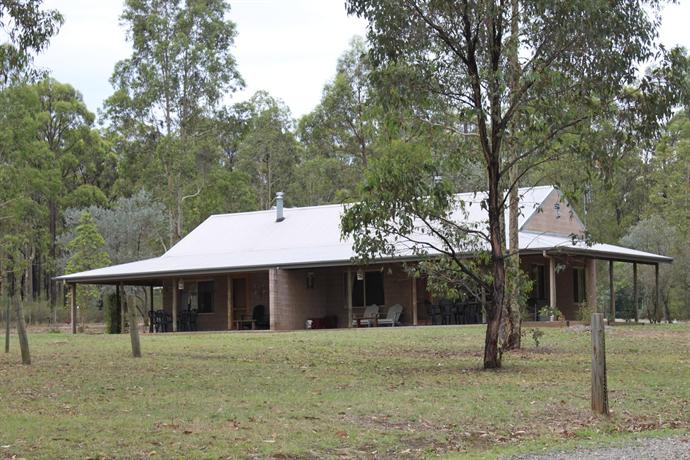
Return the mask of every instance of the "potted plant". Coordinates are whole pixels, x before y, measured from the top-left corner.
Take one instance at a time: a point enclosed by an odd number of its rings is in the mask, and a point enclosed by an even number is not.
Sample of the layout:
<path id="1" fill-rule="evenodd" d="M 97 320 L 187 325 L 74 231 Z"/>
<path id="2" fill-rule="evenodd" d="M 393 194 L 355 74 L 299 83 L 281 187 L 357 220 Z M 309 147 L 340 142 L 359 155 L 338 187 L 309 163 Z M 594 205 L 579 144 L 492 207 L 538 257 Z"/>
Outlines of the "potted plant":
<path id="1" fill-rule="evenodd" d="M 545 321 L 549 320 L 551 313 L 551 308 L 547 305 L 546 305 L 539 309 L 538 315 L 539 321 Z"/>
<path id="2" fill-rule="evenodd" d="M 555 321 L 559 320 L 562 316 L 562 314 L 557 308 L 546 305 L 539 310 L 539 321 Z"/>

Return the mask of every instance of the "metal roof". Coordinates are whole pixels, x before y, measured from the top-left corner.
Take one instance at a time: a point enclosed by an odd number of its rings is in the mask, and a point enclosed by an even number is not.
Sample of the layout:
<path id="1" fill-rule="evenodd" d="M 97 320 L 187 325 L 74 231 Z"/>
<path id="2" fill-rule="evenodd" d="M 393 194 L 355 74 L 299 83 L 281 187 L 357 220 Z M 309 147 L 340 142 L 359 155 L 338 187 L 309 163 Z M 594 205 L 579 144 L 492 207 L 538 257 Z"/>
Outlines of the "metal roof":
<path id="1" fill-rule="evenodd" d="M 72 282 L 111 282 L 130 279 L 149 279 L 173 275 L 247 271 L 278 267 L 282 268 L 350 264 L 354 255 L 352 239 L 341 239 L 340 220 L 346 205 L 341 204 L 296 208 L 284 208 L 285 221 L 276 222 L 275 210 L 215 215 L 211 216 L 160 257 L 61 276 L 56 279 Z M 454 218 L 463 222 L 479 224 L 487 220 L 487 215 L 480 202 L 487 197 L 485 193 L 458 194 L 457 199 L 465 203 L 464 210 L 456 209 L 453 213 Z M 532 216 L 554 188 L 549 186 L 520 189 L 521 204 L 520 227 Z M 530 250 L 564 248 L 571 239 L 561 236 L 534 235 L 520 232 L 520 248 Z M 670 261 L 664 257 L 609 245 L 596 245 L 602 247 L 575 246 L 580 251 L 608 253 L 646 258 L 650 261 Z"/>

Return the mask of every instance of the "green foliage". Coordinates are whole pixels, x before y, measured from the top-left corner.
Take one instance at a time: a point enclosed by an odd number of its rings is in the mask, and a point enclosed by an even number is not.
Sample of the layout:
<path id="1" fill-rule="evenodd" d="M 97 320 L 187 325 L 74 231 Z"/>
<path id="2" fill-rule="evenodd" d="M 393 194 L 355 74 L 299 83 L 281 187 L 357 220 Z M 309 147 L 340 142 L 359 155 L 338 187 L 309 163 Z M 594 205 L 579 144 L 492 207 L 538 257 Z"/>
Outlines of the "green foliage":
<path id="1" fill-rule="evenodd" d="M 0 0 L 0 62 L 0 88 L 7 84 L 22 78 L 28 71 L 33 59 L 32 53 L 38 53 L 48 46 L 50 38 L 56 34 L 63 22 L 63 18 L 57 10 L 45 10 L 41 8 L 42 0 L 15 1 L 11 0 Z"/>
<path id="2" fill-rule="evenodd" d="M 588 326 L 591 324 L 591 314 L 596 313 L 596 309 L 588 304 L 584 304 L 578 308 L 577 313 L 577 320 Z"/>
<path id="3" fill-rule="evenodd" d="M 258 92 L 248 101 L 242 105 L 242 109 L 248 116 L 248 125 L 244 136 L 238 147 L 237 158 L 237 169 L 247 175 L 251 180 L 260 209 L 268 209 L 273 202 L 275 193 L 281 191 L 285 192 L 291 186 L 295 166 L 299 160 L 300 146 L 291 130 L 292 126 L 292 121 L 289 110 L 281 101 L 277 101 L 265 92 Z M 286 196 L 287 204 L 291 203 L 291 196 Z"/>
<path id="4" fill-rule="evenodd" d="M 159 202 L 155 201 L 149 193 L 142 190 L 128 198 L 122 197 L 117 199 L 110 208 L 104 208 L 97 206 L 91 206 L 87 208 L 74 208 L 66 210 L 65 219 L 68 229 L 62 236 L 62 240 L 69 241 L 75 238 L 75 231 L 78 227 L 84 213 L 91 215 L 99 232 L 104 238 L 106 250 L 110 257 L 112 262 L 117 264 L 135 261 L 160 255 L 165 248 L 164 244 L 166 232 L 164 207 Z"/>
<path id="5" fill-rule="evenodd" d="M 533 340 L 535 345 L 535 349 L 540 347 L 541 339 L 544 335 L 544 332 L 540 329 L 534 328 L 530 330 L 531 339 L 532 338 Z"/>
<path id="6" fill-rule="evenodd" d="M 486 236 L 490 247 L 492 280 L 492 302 L 487 310 L 486 367 L 499 367 L 498 336 L 502 321 L 506 289 L 504 212 L 505 192 L 517 186 L 517 179 L 542 163 L 560 159 L 571 149 L 587 163 L 601 160 L 590 155 L 598 150 L 584 148 L 600 127 L 623 120 L 648 135 L 658 129 L 658 120 L 672 112 L 671 101 L 678 100 L 673 90 L 659 92 L 665 98 L 646 98 L 624 90 L 635 82 L 637 65 L 654 57 L 659 3 L 655 1 L 618 3 L 598 2 L 522 1 L 518 3 L 478 0 L 465 2 L 461 8 L 452 7 L 450 3 L 414 1 L 401 3 L 384 0 L 347 0 L 348 11 L 367 20 L 372 59 L 376 66 L 409 70 L 399 82 L 400 90 L 393 93 L 415 108 L 407 112 L 433 126 L 438 126 L 447 137 L 468 138 L 467 144 L 479 146 L 488 193 L 485 204 L 488 216 Z M 672 89 L 668 71 L 645 76 L 638 93 L 654 93 L 658 86 Z M 625 105 L 645 107 L 640 112 L 619 110 Z M 455 243 L 453 234 L 440 227 L 437 232 Z M 359 233 L 377 234 L 371 227 L 364 227 Z M 435 117 L 426 117 L 428 107 L 435 108 Z M 450 154 L 462 157 L 465 150 L 459 148 Z M 625 118 L 637 113 L 643 121 Z M 506 145 L 511 146 L 513 155 L 506 156 Z M 400 221 L 400 215 L 388 215 Z"/>
<path id="7" fill-rule="evenodd" d="M 428 154 L 425 145 L 394 141 L 385 152 L 371 162 L 359 191 L 360 201 L 348 206 L 342 220 L 342 234 L 354 238 L 354 248 L 363 263 L 377 257 L 432 256 L 417 267 L 420 273 L 428 274 L 431 281 L 430 289 L 440 295 L 458 298 L 461 289 L 477 292 L 476 286 L 486 287 L 489 278 L 477 269 L 488 261 L 482 245 L 486 240 L 477 223 L 464 224 L 463 205 L 452 192 L 448 181 L 438 180 L 438 164 Z M 479 258 L 468 259 L 463 256 L 468 252 L 479 253 Z M 461 211 L 454 211 L 457 206 Z"/>
<path id="8" fill-rule="evenodd" d="M 642 220 L 630 228 L 627 233 L 621 240 L 621 244 L 638 250 L 678 257 L 673 264 L 660 264 L 659 271 L 659 284 L 661 307 L 669 310 L 673 302 L 675 317 L 687 318 L 690 313 L 687 300 L 688 286 L 684 283 L 687 279 L 687 265 L 689 261 L 687 257 L 687 249 L 688 239 L 681 236 L 677 228 L 667 223 L 661 215 Z M 639 270 L 642 304 L 654 305 L 655 289 L 655 279 L 653 270 Z M 624 273 L 626 287 L 632 304 L 632 280 L 632 276 L 629 267 Z M 659 310 L 658 315 L 663 314 Z M 675 294 L 674 299 L 671 294 Z"/>
<path id="9" fill-rule="evenodd" d="M 185 3 L 154 0 L 128 0 L 121 18 L 133 48 L 132 57 L 117 63 L 111 79 L 116 92 L 106 101 L 105 113 L 111 123 L 110 136 L 123 159 L 123 169 L 133 174 L 121 176 L 120 188 L 129 193 L 154 183 L 163 185 L 152 189 L 156 198 L 166 206 L 169 223 L 168 245 L 177 242 L 189 228 L 199 224 L 194 221 L 186 222 L 184 217 L 194 201 L 206 198 L 205 179 L 212 170 L 222 167 L 223 151 L 217 135 L 224 130 L 223 121 L 215 116 L 222 103 L 222 98 L 243 85 L 231 50 L 236 33 L 235 26 L 227 17 L 229 6 L 224 0 Z"/>
<path id="10" fill-rule="evenodd" d="M 84 212 L 81 217 L 75 233 L 75 237 L 71 240 L 67 246 L 70 256 L 65 267 L 66 273 L 74 273 L 103 267 L 111 263 L 110 257 L 105 250 L 105 241 L 99 232 L 90 213 Z M 79 306 L 84 310 L 88 307 L 92 307 L 99 296 L 99 290 L 96 286 L 88 285 L 82 285 L 77 291 L 77 301 Z"/>

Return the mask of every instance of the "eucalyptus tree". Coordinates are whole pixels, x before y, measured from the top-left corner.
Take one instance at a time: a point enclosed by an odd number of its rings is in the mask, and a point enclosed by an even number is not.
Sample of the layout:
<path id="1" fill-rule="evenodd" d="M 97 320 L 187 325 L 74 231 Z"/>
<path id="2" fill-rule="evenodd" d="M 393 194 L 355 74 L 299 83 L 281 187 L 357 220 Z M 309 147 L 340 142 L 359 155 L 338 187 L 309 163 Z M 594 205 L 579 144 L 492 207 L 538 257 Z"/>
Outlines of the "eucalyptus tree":
<path id="1" fill-rule="evenodd" d="M 410 78 L 397 81 L 401 92 L 433 96 L 442 102 L 446 116 L 442 127 L 451 134 L 466 131 L 480 154 L 488 191 L 484 204 L 488 217 L 484 231 L 491 274 L 484 282 L 490 286 L 491 301 L 486 308 L 487 325 L 484 356 L 484 368 L 500 367 L 499 335 L 506 297 L 506 267 L 505 234 L 501 225 L 507 194 L 526 171 L 543 161 L 558 159 L 560 145 L 568 135 L 586 135 L 586 127 L 595 126 L 622 93 L 621 88 L 636 81 L 637 66 L 654 56 L 660 2 L 554 1 L 520 1 L 515 12 L 510 2 L 488 0 L 456 1 L 396 0 L 347 0 L 348 11 L 369 20 L 368 37 L 372 45 L 371 56 L 377 66 L 393 66 L 409 70 Z M 428 231 L 447 243 L 457 242 L 457 233 L 466 233 L 466 229 L 449 228 L 441 224 L 452 201 L 438 199 L 438 218 L 428 220 Z M 351 216 L 359 213 L 359 225 L 350 227 L 357 241 L 364 243 L 376 234 L 371 229 L 382 222 L 358 206 Z M 398 218 L 397 208 L 373 199 L 363 201 L 371 207 L 386 207 L 390 218 Z M 518 154 L 507 159 L 505 146 L 510 138 L 517 146 Z M 512 44 L 511 25 L 515 15 L 519 32 L 518 44 Z M 519 164 L 520 174 L 509 181 L 509 170 Z M 510 129 L 517 116 L 520 121 L 518 132 Z M 516 47 L 518 59 L 511 61 Z M 463 269 L 470 277 L 471 270 Z"/>
<path id="2" fill-rule="evenodd" d="M 346 164 L 354 166 L 361 170 L 367 166 L 377 134 L 375 91 L 370 78 L 372 69 L 365 42 L 361 37 L 354 37 L 349 48 L 337 61 L 335 78 L 324 87 L 321 101 L 315 109 L 300 120 L 298 130 L 299 136 L 311 157 L 321 156 L 338 159 Z"/>
<path id="3" fill-rule="evenodd" d="M 0 0 L 0 88 L 20 79 L 30 73 L 30 66 L 33 60 L 33 54 L 40 52 L 48 45 L 50 38 L 56 34 L 63 22 L 63 18 L 57 10 L 50 10 L 42 9 L 43 0 L 27 0 L 23 1 L 9 0 Z"/>
<path id="4" fill-rule="evenodd" d="M 103 267 L 108 265 L 112 262 L 105 248 L 105 240 L 98 230 L 93 218 L 88 211 L 84 211 L 81 215 L 75 230 L 74 237 L 67 245 L 66 249 L 70 255 L 65 268 L 65 273 L 75 273 Z M 84 285 L 78 290 L 77 299 L 75 299 L 84 313 L 87 308 L 94 306 L 99 296 L 99 289 L 94 285 Z"/>
<path id="5" fill-rule="evenodd" d="M 29 346 L 24 323 L 21 287 L 31 269 L 38 248 L 44 248 L 46 243 L 45 232 L 47 214 L 43 201 L 55 181 L 50 172 L 50 156 L 45 144 L 36 141 L 36 134 L 38 123 L 31 108 L 38 102 L 35 92 L 26 91 L 24 87 L 12 87 L 0 92 L 0 275 L 4 280 L 5 291 L 14 307 L 23 363 L 30 364 Z"/>
<path id="6" fill-rule="evenodd" d="M 239 104 L 238 111 L 242 113 L 247 125 L 245 132 L 238 146 L 236 162 L 236 169 L 248 175 L 251 179 L 260 210 L 271 206 L 276 192 L 285 192 L 291 185 L 295 166 L 300 159 L 300 146 L 293 133 L 293 120 L 287 106 L 281 101 L 275 99 L 265 92 L 259 91 L 244 103 Z M 292 197 L 287 196 L 287 202 L 291 203 Z"/>
<path id="7" fill-rule="evenodd" d="M 128 0 L 121 18 L 133 49 L 131 57 L 116 64 L 111 80 L 115 92 L 106 102 L 105 114 L 126 168 L 134 173 L 140 182 L 163 185 L 151 188 L 165 205 L 169 220 L 168 243 L 173 245 L 184 233 L 184 211 L 188 202 L 202 193 L 204 175 L 221 159 L 222 151 L 218 146 L 208 141 L 213 135 L 206 122 L 220 107 L 225 96 L 243 85 L 231 51 L 236 34 L 235 24 L 228 19 L 229 5 L 225 0 L 200 1 Z"/>
<path id="8" fill-rule="evenodd" d="M 69 207 L 82 207 L 94 204 L 101 205 L 105 204 L 116 175 L 116 160 L 110 149 L 108 144 L 94 127 L 95 116 L 87 108 L 80 93 L 70 85 L 48 78 L 26 88 L 27 91 L 35 92 L 38 104 L 34 105 L 31 110 L 36 121 L 35 132 L 36 139 L 47 147 L 50 157 L 47 167 L 54 181 L 45 198 L 45 203 L 47 207 L 49 240 L 47 257 L 40 258 L 45 265 L 46 281 L 49 285 L 48 296 L 52 308 L 55 308 L 58 296 L 56 283 L 51 282 L 49 278 L 56 275 L 56 264 L 59 256 L 58 237 L 64 228 L 63 221 L 64 210 Z"/>

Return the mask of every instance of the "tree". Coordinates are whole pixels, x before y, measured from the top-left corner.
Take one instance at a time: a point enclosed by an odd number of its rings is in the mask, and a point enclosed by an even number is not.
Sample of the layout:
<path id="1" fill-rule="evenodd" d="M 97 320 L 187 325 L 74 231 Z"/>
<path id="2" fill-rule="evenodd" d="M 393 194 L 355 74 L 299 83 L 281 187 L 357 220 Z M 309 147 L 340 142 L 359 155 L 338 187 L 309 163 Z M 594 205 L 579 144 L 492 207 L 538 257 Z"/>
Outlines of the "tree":
<path id="1" fill-rule="evenodd" d="M 203 177 L 220 161 L 221 151 L 218 145 L 213 143 L 214 131 L 209 128 L 208 120 L 213 118 L 224 97 L 243 85 L 231 50 L 236 33 L 234 23 L 227 19 L 229 5 L 223 0 L 199 1 L 128 0 L 121 18 L 128 31 L 128 38 L 133 48 L 132 57 L 116 63 L 111 81 L 116 91 L 106 102 L 106 116 L 110 119 L 112 135 L 127 167 L 143 182 L 166 184 L 155 189 L 157 198 L 165 204 L 169 219 L 168 244 L 173 244 L 181 238 L 185 228 L 184 213 L 189 201 L 201 195 L 204 185 Z"/>
<path id="2" fill-rule="evenodd" d="M 275 193 L 281 191 L 285 192 L 291 184 L 295 165 L 299 160 L 299 145 L 292 132 L 293 122 L 289 110 L 281 101 L 277 101 L 265 92 L 260 91 L 242 105 L 248 124 L 247 130 L 238 147 L 237 158 L 237 169 L 251 177 L 260 209 L 268 209 L 272 204 Z M 288 196 L 287 200 L 289 204 L 292 198 Z"/>
<path id="3" fill-rule="evenodd" d="M 621 240 L 621 244 L 636 249 L 653 253 L 670 255 L 676 253 L 676 248 L 683 244 L 687 244 L 687 240 L 679 245 L 678 236 L 675 228 L 667 223 L 663 218 L 658 216 L 653 218 L 642 220 L 635 224 Z M 664 264 L 660 266 L 659 292 L 661 301 L 663 305 L 663 316 L 669 322 L 671 321 L 670 304 L 670 296 L 672 279 L 678 276 L 679 271 L 686 271 L 682 260 L 672 264 Z M 649 297 L 655 296 L 655 277 L 651 272 L 641 278 L 642 290 L 647 293 Z M 662 313 L 654 311 L 652 317 L 656 318 Z M 650 300 L 648 304 L 653 305 L 656 301 Z"/>
<path id="4" fill-rule="evenodd" d="M 312 158 L 317 157 L 336 158 L 359 171 L 366 167 L 372 152 L 372 147 L 377 135 L 377 118 L 376 113 L 378 109 L 375 99 L 374 88 L 370 80 L 372 68 L 365 43 L 360 37 L 354 37 L 350 43 L 350 47 L 338 60 L 335 79 L 324 87 L 321 102 L 312 112 L 304 116 L 300 121 L 298 130 L 300 138 L 306 147 L 308 156 Z"/>
<path id="5" fill-rule="evenodd" d="M 29 0 L 25 1 L 7 0 L 0 0 L 0 34 L 6 42 L 0 44 L 0 88 L 16 79 L 26 72 L 32 62 L 32 53 L 41 52 L 48 44 L 51 37 L 56 34 L 63 22 L 63 18 L 57 10 L 41 10 L 42 0 Z"/>
<path id="6" fill-rule="evenodd" d="M 67 246 L 70 255 L 65 268 L 66 273 L 70 274 L 103 267 L 109 265 L 111 262 L 109 255 L 105 250 L 105 241 L 99 232 L 90 213 L 84 212 L 81 216 L 79 223 L 76 228 L 75 237 L 71 240 Z M 88 285 L 84 285 L 78 291 L 77 302 L 83 310 L 94 305 L 100 294 L 99 290 L 96 286 Z"/>
<path id="7" fill-rule="evenodd" d="M 68 230 L 62 235 L 62 240 L 68 242 L 74 239 L 84 213 L 88 213 L 92 218 L 97 229 L 104 239 L 106 251 L 109 255 L 111 263 L 120 264 L 157 256 L 161 254 L 166 248 L 165 241 L 165 211 L 162 204 L 154 200 L 148 192 L 142 190 L 130 197 L 119 197 L 109 209 L 95 205 L 84 208 L 70 208 L 65 213 L 65 219 Z"/>
<path id="8" fill-rule="evenodd" d="M 662 225 L 664 221 L 672 228 L 676 238 L 664 242 L 668 247 L 668 254 L 674 257 L 674 264 L 670 267 L 671 273 L 668 307 L 675 316 L 681 318 L 690 318 L 690 271 L 686 269 L 690 263 L 690 248 L 687 243 L 690 239 L 690 223 L 687 216 L 690 209 L 690 119 L 687 112 L 678 112 L 667 126 L 653 153 L 648 176 L 649 187 L 645 187 L 648 199 L 644 213 L 648 224 Z M 633 238 L 640 231 L 633 227 L 625 238 Z M 661 238 L 661 235 L 649 235 L 650 237 Z M 641 244 L 645 238 L 636 238 Z"/>
<path id="9" fill-rule="evenodd" d="M 72 87 L 49 78 L 45 79 L 28 89 L 36 92 L 40 104 L 34 109 L 37 122 L 36 137 L 47 146 L 51 156 L 51 172 L 54 183 L 46 197 L 48 212 L 49 248 L 45 264 L 48 278 L 55 276 L 58 253 L 58 236 L 63 228 L 63 211 L 68 207 L 78 206 L 83 207 L 93 204 L 104 205 L 107 200 L 106 194 L 112 185 L 115 175 L 115 160 L 108 147 L 97 130 L 93 128 L 95 116 L 87 108 L 83 101 L 81 94 Z M 51 308 L 55 308 L 58 299 L 57 284 L 51 281 L 48 296 Z"/>
<path id="10" fill-rule="evenodd" d="M 398 82 L 410 92 L 436 97 L 443 105 L 446 117 L 442 126 L 449 134 L 466 134 L 480 151 L 488 190 L 485 201 L 488 217 L 486 233 L 491 271 L 490 282 L 492 300 L 486 308 L 487 326 L 484 356 L 484 368 L 500 367 L 499 335 L 506 298 L 505 238 L 501 222 L 507 194 L 516 184 L 507 179 L 513 165 L 519 166 L 519 177 L 541 162 L 558 158 L 560 142 L 578 129 L 581 135 L 609 113 L 624 86 L 635 81 L 636 65 L 652 57 L 657 24 L 648 14 L 658 12 L 658 2 L 561 2 L 519 1 L 517 24 L 519 32 L 517 72 L 511 72 L 510 31 L 513 11 L 509 2 L 479 0 L 463 2 L 410 0 L 347 0 L 348 11 L 369 20 L 368 38 L 372 44 L 372 56 L 376 65 L 412 69 L 409 79 Z M 431 231 L 447 237 L 442 217 L 449 209 L 442 207 L 431 223 Z M 375 222 L 362 219 L 362 230 L 353 232 L 357 240 L 369 239 Z M 508 138 L 516 143 L 519 155 L 507 161 L 504 146 Z M 511 131 L 512 122 L 519 116 L 520 132 Z M 470 126 L 467 134 L 460 131 L 462 126 Z M 445 238 L 452 244 L 456 238 Z"/>

